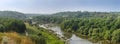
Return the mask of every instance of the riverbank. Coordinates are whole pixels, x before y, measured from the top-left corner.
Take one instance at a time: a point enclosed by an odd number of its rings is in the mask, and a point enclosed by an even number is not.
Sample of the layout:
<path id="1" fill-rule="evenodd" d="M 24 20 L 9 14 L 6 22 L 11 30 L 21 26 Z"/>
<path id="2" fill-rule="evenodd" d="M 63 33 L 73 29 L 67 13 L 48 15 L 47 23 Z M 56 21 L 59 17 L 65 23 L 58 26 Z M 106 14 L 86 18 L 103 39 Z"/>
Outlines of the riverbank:
<path id="1" fill-rule="evenodd" d="M 62 31 L 61 31 L 60 27 L 56 26 L 58 25 L 52 24 L 39 24 L 39 27 L 43 28 L 49 31 L 50 32 L 51 32 L 57 36 L 58 37 L 60 37 L 58 38 L 66 43 L 64 44 L 69 44 L 67 40 L 67 37 L 64 36 Z"/>
<path id="2" fill-rule="evenodd" d="M 28 31 L 29 36 L 33 36 L 33 38 L 36 38 L 34 36 L 40 35 L 39 36 L 43 37 L 44 40 L 45 38 L 46 44 L 64 44 L 65 42 L 61 40 L 60 39 L 60 38 L 55 35 L 57 34 L 53 34 L 55 33 L 49 31 L 49 30 L 42 28 L 39 27 L 34 25 L 31 25 L 27 23 L 25 23 L 27 28 L 27 33 Z M 41 40 L 42 40 L 43 39 L 41 39 Z M 42 42 L 41 41 L 41 43 L 42 43 Z"/>
<path id="3" fill-rule="evenodd" d="M 42 24 L 44 25 L 39 25 L 40 27 L 47 28 L 49 30 L 51 30 L 58 35 L 64 35 L 65 36 L 60 39 L 64 39 L 62 40 L 66 41 L 66 43 L 73 44 L 79 44 L 81 43 L 86 44 L 90 44 L 88 43 L 92 44 L 93 43 L 85 39 L 78 37 L 74 34 L 73 33 L 63 32 L 59 26 L 51 24 L 53 25 L 51 26 L 47 24 L 47 27 L 46 24 Z M 57 36 L 59 37 L 61 36 Z"/>
<path id="4" fill-rule="evenodd" d="M 78 33 L 74 33 L 77 34 L 75 35 L 81 38 L 85 39 L 94 43 L 95 44 L 120 44 L 120 43 L 111 42 L 110 40 L 100 40 L 92 39 L 91 37 L 84 35 Z"/>

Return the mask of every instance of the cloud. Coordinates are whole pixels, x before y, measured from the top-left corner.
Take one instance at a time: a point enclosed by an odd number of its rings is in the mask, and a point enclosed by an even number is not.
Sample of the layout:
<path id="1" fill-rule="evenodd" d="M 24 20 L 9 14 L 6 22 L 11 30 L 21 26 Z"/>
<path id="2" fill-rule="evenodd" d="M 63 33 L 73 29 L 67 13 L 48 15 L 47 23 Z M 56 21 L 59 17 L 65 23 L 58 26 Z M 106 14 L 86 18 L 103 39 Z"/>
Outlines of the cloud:
<path id="1" fill-rule="evenodd" d="M 87 11 L 104 11 L 104 10 L 108 11 L 112 11 L 113 10 L 114 11 L 118 11 L 120 8 L 119 3 L 120 5 L 120 0 L 0 0 L 0 10 L 13 10 L 22 12 L 27 13 L 50 13 L 62 11 L 75 11 L 80 10 L 85 11 L 89 10 Z"/>

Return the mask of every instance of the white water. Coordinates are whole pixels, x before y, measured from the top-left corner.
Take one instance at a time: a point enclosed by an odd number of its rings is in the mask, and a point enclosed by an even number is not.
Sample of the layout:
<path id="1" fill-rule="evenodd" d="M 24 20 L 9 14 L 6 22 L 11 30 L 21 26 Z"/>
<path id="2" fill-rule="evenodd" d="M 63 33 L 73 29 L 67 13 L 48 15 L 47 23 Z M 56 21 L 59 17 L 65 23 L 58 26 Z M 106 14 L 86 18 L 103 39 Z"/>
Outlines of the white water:
<path id="1" fill-rule="evenodd" d="M 69 44 L 93 44 L 93 43 L 89 41 L 78 37 L 77 37 L 74 33 L 70 39 L 68 39 Z M 38 26 L 46 29 L 48 29 L 53 30 L 55 33 L 59 35 L 59 37 L 63 37 L 63 32 L 62 32 L 60 27 L 58 26 L 54 26 L 50 27 L 46 25 L 48 24 L 43 24 L 45 25 L 40 25 Z"/>

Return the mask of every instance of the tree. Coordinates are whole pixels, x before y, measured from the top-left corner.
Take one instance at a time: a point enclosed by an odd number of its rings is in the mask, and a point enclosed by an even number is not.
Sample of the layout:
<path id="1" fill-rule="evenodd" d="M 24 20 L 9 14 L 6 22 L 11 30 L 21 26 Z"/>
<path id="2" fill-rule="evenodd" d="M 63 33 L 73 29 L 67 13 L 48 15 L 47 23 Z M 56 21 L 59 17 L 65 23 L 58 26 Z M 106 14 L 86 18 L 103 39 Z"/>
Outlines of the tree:
<path id="1" fill-rule="evenodd" d="M 111 32 L 109 30 L 105 32 L 104 39 L 107 40 L 111 40 Z"/>
<path id="2" fill-rule="evenodd" d="M 92 35 L 92 39 L 94 39 L 98 40 L 99 38 L 99 29 L 95 28 L 96 29 L 93 29 Z"/>
<path id="3" fill-rule="evenodd" d="M 112 34 L 112 41 L 116 42 L 120 42 L 120 29 L 115 30 Z"/>
<path id="4" fill-rule="evenodd" d="M 1 22 L 0 23 L 3 23 L 1 24 L 0 25 L 0 32 L 11 32 L 12 31 L 20 33 L 24 33 L 26 29 L 26 27 L 23 21 L 22 20 L 18 20 L 10 18 L 2 18 L 0 21 L 3 21 Z"/>

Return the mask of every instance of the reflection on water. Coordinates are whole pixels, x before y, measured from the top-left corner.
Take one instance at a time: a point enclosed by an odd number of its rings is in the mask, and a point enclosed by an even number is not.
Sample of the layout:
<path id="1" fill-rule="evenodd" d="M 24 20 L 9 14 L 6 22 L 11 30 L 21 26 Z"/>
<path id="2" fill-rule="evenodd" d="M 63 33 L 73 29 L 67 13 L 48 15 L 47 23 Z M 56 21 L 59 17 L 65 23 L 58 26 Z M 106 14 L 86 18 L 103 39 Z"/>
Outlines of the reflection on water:
<path id="1" fill-rule="evenodd" d="M 68 42 L 71 44 L 93 44 L 93 43 L 89 41 L 78 37 L 77 37 L 74 33 L 70 39 L 68 39 Z M 39 27 L 44 27 L 42 28 L 53 30 L 57 35 L 58 33 L 59 37 L 63 37 L 63 32 L 62 32 L 60 27 L 58 26 L 48 26 L 48 24 L 43 24 L 45 25 L 39 25 Z"/>
<path id="2" fill-rule="evenodd" d="M 92 42 L 90 42 L 84 39 L 78 37 L 74 34 L 73 34 L 69 41 L 70 43 L 71 44 L 92 44 Z"/>

